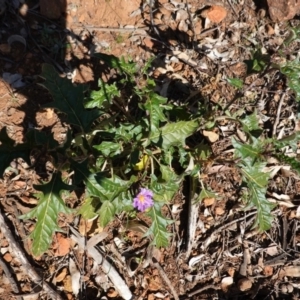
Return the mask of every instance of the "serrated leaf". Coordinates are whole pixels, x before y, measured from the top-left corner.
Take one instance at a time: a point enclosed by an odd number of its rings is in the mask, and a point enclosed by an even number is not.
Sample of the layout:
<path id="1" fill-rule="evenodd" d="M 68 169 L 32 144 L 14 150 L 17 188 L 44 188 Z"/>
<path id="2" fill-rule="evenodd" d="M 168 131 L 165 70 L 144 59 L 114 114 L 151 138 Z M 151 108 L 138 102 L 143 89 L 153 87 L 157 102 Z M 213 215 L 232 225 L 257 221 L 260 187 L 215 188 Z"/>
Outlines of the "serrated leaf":
<path id="1" fill-rule="evenodd" d="M 144 108 L 148 111 L 149 115 L 150 123 L 150 134 L 149 138 L 154 142 L 158 141 L 159 137 L 156 133 L 158 132 L 159 128 L 160 122 L 164 122 L 167 121 L 167 120 L 164 114 L 164 108 L 162 105 L 166 103 L 167 99 L 160 96 L 154 93 L 151 93 L 148 99 L 144 105 Z"/>
<path id="2" fill-rule="evenodd" d="M 263 231 L 269 229 L 271 225 L 273 218 L 271 214 L 271 210 L 275 206 L 269 202 L 266 198 L 267 186 L 269 177 L 269 173 L 261 172 L 266 165 L 266 163 L 257 161 L 253 164 L 251 158 L 244 160 L 241 164 L 241 171 L 243 175 L 243 180 L 248 187 L 248 207 L 257 207 L 257 215 L 256 220 L 254 226 L 258 226 L 259 230 Z"/>
<path id="3" fill-rule="evenodd" d="M 153 192 L 155 201 L 163 203 L 167 203 L 171 201 L 173 197 L 178 190 L 181 181 L 175 173 L 173 173 L 173 175 L 169 178 L 173 178 L 168 181 L 162 180 L 163 179 L 158 179 L 153 175 L 151 175 L 151 181 L 150 188 Z"/>
<path id="4" fill-rule="evenodd" d="M 269 177 L 269 173 L 263 172 L 262 171 L 263 169 L 266 165 L 266 163 L 257 161 L 255 164 L 251 164 L 251 160 L 244 160 L 244 163 L 242 169 L 241 167 L 241 171 L 247 180 L 245 181 L 252 183 L 256 185 L 260 188 L 263 188 L 267 186 Z"/>
<path id="5" fill-rule="evenodd" d="M 248 133 L 250 133 L 253 131 L 262 131 L 261 127 L 259 125 L 259 118 L 256 111 L 254 111 L 251 115 L 247 115 L 244 119 L 241 120 L 241 122 L 243 125 L 243 130 Z"/>
<path id="6" fill-rule="evenodd" d="M 114 140 L 121 140 L 127 143 L 128 142 L 129 142 L 133 139 L 136 141 L 140 140 L 142 136 L 142 133 L 143 129 L 141 125 L 127 124 L 120 124 L 120 126 L 116 128 L 114 127 L 110 129 L 110 133 L 116 134 Z"/>
<path id="7" fill-rule="evenodd" d="M 300 132 L 295 132 L 295 133 L 285 137 L 279 140 L 274 140 L 273 143 L 277 149 L 279 149 L 283 148 L 287 146 L 291 147 L 293 151 L 296 151 L 298 146 L 298 143 L 300 139 Z"/>
<path id="8" fill-rule="evenodd" d="M 152 239 L 152 244 L 159 248 L 160 247 L 167 247 L 169 243 L 169 238 L 171 235 L 167 230 L 167 226 L 173 223 L 173 221 L 166 218 L 162 216 L 161 211 L 161 207 L 160 205 L 156 203 L 147 213 L 150 217 L 152 221 L 151 227 L 147 230 L 146 236 L 150 236 Z"/>
<path id="9" fill-rule="evenodd" d="M 52 107 L 56 109 L 65 114 L 68 122 L 81 128 L 83 132 L 88 132 L 94 120 L 100 116 L 101 112 L 98 110 L 89 110 L 85 109 L 83 104 L 84 98 L 84 93 L 86 90 L 86 86 L 82 84 L 78 84 L 77 86 L 74 86 L 71 81 L 66 78 L 61 78 L 55 70 L 53 66 L 46 64 L 44 64 L 42 68 L 42 77 L 45 78 L 45 82 L 42 85 L 49 90 L 52 96 L 54 101 L 43 106 L 44 107 Z"/>
<path id="10" fill-rule="evenodd" d="M 263 146 L 264 144 L 254 137 L 252 136 L 253 143 L 251 144 L 244 144 L 237 141 L 233 138 L 232 139 L 232 144 L 236 151 L 238 157 L 245 159 L 249 157 L 253 159 L 256 159 L 260 157 L 264 150 L 265 150 Z"/>
<path id="11" fill-rule="evenodd" d="M 120 97 L 120 92 L 117 86 L 116 87 L 116 82 L 112 84 L 105 83 L 103 80 L 99 79 L 98 85 L 101 89 L 97 91 L 92 91 L 89 96 L 89 98 L 85 103 L 85 108 L 96 108 L 96 107 L 101 109 L 107 103 L 111 104 L 114 97 Z"/>
<path id="12" fill-rule="evenodd" d="M 104 141 L 99 145 L 94 146 L 92 147 L 96 149 L 101 152 L 106 157 L 111 157 L 121 153 L 122 149 L 122 148 L 121 144 L 113 142 L 105 141 Z"/>
<path id="13" fill-rule="evenodd" d="M 91 173 L 88 168 L 88 161 L 86 160 L 82 162 L 71 161 L 71 165 L 74 172 L 74 183 L 78 184 L 83 181 L 86 186 L 86 197 L 95 197 L 99 198 L 101 202 L 107 201 L 112 201 L 117 198 L 122 196 L 122 193 L 127 192 L 129 188 L 136 179 L 133 175 L 128 181 L 121 180 L 118 176 L 113 176 L 112 178 L 108 178 L 104 172 L 95 173 Z"/>
<path id="14" fill-rule="evenodd" d="M 0 143 L 1 141 L 0 150 L 0 177 L 2 178 L 3 174 L 5 170 L 10 164 L 14 159 L 20 158 L 24 159 L 30 166 L 30 153 L 32 149 L 32 145 L 29 143 L 16 144 L 15 141 L 10 138 L 7 134 L 6 127 L 3 127 L 0 132 Z"/>
<path id="15" fill-rule="evenodd" d="M 29 213 L 20 216 L 21 219 L 27 219 L 36 218 L 37 220 L 36 224 L 34 229 L 30 235 L 33 241 L 32 248 L 32 253 L 37 256 L 38 256 L 47 250 L 52 240 L 52 236 L 55 231 L 61 231 L 60 227 L 57 224 L 57 220 L 59 213 L 70 213 L 72 210 L 68 208 L 65 204 L 63 200 L 60 196 L 63 190 L 71 190 L 75 187 L 65 184 L 62 180 L 60 172 L 54 173 L 51 179 L 48 183 L 41 185 L 34 185 L 35 189 L 43 193 L 38 194 L 39 201 L 36 207 L 32 209 Z"/>
<path id="16" fill-rule="evenodd" d="M 300 101 L 300 86 L 299 82 L 300 72 L 300 63 L 299 59 L 294 59 L 296 60 L 285 62 L 287 63 L 283 64 L 280 68 L 281 73 L 285 75 L 287 77 L 288 85 L 295 93 L 296 95 L 296 101 Z"/>
<path id="17" fill-rule="evenodd" d="M 167 149 L 171 147 L 172 146 L 184 146 L 185 144 L 185 139 L 189 136 L 193 134 L 198 128 L 198 122 L 196 121 L 179 121 L 181 122 L 171 123 L 167 124 L 160 129 L 160 131 L 152 135 L 152 139 L 155 140 L 159 139 L 158 143 L 163 149 Z"/>
<path id="18" fill-rule="evenodd" d="M 113 218 L 116 212 L 116 210 L 114 204 L 109 201 L 104 201 L 101 206 L 101 207 L 98 212 L 99 214 L 99 223 L 101 227 L 105 227 Z"/>
<path id="19" fill-rule="evenodd" d="M 260 231 L 264 231 L 270 229 L 272 224 L 273 218 L 271 211 L 274 207 L 274 204 L 270 203 L 266 198 L 266 193 L 267 189 L 263 188 L 251 183 L 248 183 L 249 193 L 249 200 L 248 198 L 249 203 L 248 207 L 256 207 L 257 209 L 257 216 L 255 221 L 253 227 L 258 227 Z"/>

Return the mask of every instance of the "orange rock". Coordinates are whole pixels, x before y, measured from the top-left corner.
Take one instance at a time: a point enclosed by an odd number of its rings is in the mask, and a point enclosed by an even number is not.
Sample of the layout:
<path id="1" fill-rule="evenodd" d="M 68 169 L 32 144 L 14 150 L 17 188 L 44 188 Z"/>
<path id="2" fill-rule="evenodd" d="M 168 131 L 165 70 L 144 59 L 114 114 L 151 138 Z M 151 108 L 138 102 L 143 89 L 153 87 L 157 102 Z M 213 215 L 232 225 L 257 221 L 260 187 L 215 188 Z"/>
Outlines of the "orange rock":
<path id="1" fill-rule="evenodd" d="M 226 18 L 227 14 L 227 10 L 222 6 L 218 5 L 212 5 L 209 9 L 205 9 L 202 13 L 202 16 L 208 18 L 211 22 L 215 23 L 219 23 Z"/>

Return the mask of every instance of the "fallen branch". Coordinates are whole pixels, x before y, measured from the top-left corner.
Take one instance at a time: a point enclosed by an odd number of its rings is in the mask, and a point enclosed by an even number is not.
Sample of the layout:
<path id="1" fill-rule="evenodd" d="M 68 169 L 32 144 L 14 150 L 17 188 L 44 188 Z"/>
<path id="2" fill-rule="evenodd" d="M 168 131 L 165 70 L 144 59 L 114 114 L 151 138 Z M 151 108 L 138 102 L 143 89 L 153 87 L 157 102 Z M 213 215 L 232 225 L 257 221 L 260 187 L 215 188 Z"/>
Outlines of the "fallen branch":
<path id="1" fill-rule="evenodd" d="M 20 262 L 22 266 L 26 271 L 26 273 L 34 283 L 41 286 L 43 291 L 47 294 L 54 300 L 62 300 L 61 296 L 54 290 L 51 287 L 47 282 L 43 281 L 42 277 L 39 275 L 31 265 L 23 252 L 23 251 L 16 241 L 13 235 L 5 222 L 5 221 L 0 209 L 0 229 L 3 234 L 7 240 L 10 246 L 12 251 L 12 255 Z"/>
<path id="2" fill-rule="evenodd" d="M 119 294 L 123 299 L 128 300 L 132 299 L 132 294 L 129 288 L 116 270 L 101 254 L 94 246 L 89 246 L 89 242 L 88 241 L 88 245 L 86 248 L 87 253 L 89 254 L 102 269 L 106 274 L 109 278 L 113 284 L 115 289 L 117 290 Z M 73 233 L 70 237 L 77 243 L 80 248 L 85 249 L 85 238 L 81 236 L 79 232 L 77 232 L 74 228 L 70 227 L 70 228 Z"/>

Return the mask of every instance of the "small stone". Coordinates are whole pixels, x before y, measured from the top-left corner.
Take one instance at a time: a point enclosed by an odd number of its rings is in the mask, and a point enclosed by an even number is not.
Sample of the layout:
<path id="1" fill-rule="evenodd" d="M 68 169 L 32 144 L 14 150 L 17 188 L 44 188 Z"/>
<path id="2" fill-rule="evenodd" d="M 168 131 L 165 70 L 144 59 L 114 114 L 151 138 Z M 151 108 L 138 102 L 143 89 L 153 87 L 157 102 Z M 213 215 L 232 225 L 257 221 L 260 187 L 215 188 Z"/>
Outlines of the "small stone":
<path id="1" fill-rule="evenodd" d="M 273 27 L 271 25 L 267 24 L 265 27 L 266 31 L 269 36 L 272 35 L 274 35 L 275 31 Z"/>
<path id="2" fill-rule="evenodd" d="M 116 298 L 118 296 L 118 292 L 113 288 L 110 288 L 107 293 L 107 296 L 110 298 Z"/>
<path id="3" fill-rule="evenodd" d="M 10 253 L 8 253 L 8 252 L 4 254 L 3 259 L 7 262 L 11 262 L 12 261 L 12 257 Z"/>
<path id="4" fill-rule="evenodd" d="M 224 208 L 220 207 L 216 207 L 215 210 L 215 214 L 219 216 L 223 215 L 225 212 Z"/>
<path id="5" fill-rule="evenodd" d="M 24 3 L 25 4 L 21 4 L 23 5 L 19 8 L 19 12 L 21 16 L 25 17 L 27 15 L 28 9 L 28 5 Z"/>
<path id="6" fill-rule="evenodd" d="M 300 13 L 300 2 L 297 0 L 288 0 L 290 1 L 282 0 L 267 0 L 268 5 L 269 9 L 269 13 L 270 17 L 274 22 L 278 22 L 285 21 L 293 19 L 296 15 Z"/>
<path id="7" fill-rule="evenodd" d="M 201 16 L 207 18 L 212 22 L 215 23 L 219 23 L 225 19 L 227 15 L 227 11 L 223 6 L 217 5 L 212 5 L 210 8 L 203 10 Z"/>
<path id="8" fill-rule="evenodd" d="M 239 280 L 238 283 L 238 288 L 241 290 L 239 291 L 244 291 L 249 290 L 252 286 L 252 282 L 247 278 L 243 278 Z"/>
<path id="9" fill-rule="evenodd" d="M 205 207 L 208 207 L 214 204 L 215 202 L 215 198 L 211 197 L 213 198 L 205 198 L 203 201 Z"/>

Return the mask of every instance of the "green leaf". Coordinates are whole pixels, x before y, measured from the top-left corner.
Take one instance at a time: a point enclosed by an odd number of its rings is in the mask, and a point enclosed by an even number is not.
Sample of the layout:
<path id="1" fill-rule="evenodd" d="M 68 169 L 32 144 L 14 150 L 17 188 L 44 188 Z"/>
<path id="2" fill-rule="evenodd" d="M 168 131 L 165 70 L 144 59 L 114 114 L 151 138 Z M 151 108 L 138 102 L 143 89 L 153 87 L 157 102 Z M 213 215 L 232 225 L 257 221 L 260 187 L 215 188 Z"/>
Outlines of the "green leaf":
<path id="1" fill-rule="evenodd" d="M 99 215 L 96 212 L 97 209 L 99 205 L 99 200 L 91 197 L 89 197 L 85 199 L 78 210 L 77 214 L 80 214 L 86 220 L 90 220 L 94 218 Z"/>
<path id="2" fill-rule="evenodd" d="M 164 122 L 167 121 L 163 111 L 165 107 L 161 106 L 166 103 L 167 99 L 160 96 L 152 92 L 148 99 L 144 105 L 144 108 L 148 111 L 150 120 L 150 134 L 149 138 L 154 142 L 158 142 L 159 136 L 157 135 L 159 128 L 160 122 Z"/>
<path id="3" fill-rule="evenodd" d="M 292 61 L 288 61 L 280 67 L 280 69 L 281 73 L 285 75 L 287 77 L 288 85 L 295 93 L 296 95 L 296 101 L 300 102 L 300 86 L 299 82 L 300 72 L 300 62 L 298 58 Z"/>
<path id="4" fill-rule="evenodd" d="M 113 220 L 116 210 L 114 204 L 109 201 L 104 201 L 101 206 L 101 207 L 98 212 L 99 214 L 99 223 L 101 227 L 105 227 L 111 220 Z"/>
<path id="5" fill-rule="evenodd" d="M 142 138 L 142 131 L 143 129 L 141 125 L 127 124 L 121 124 L 120 126 L 116 128 L 114 127 L 110 129 L 110 133 L 114 133 L 115 135 L 114 141 L 115 140 L 121 140 L 125 142 L 126 143 L 130 142 L 132 140 L 138 141 L 139 140 Z"/>
<path id="6" fill-rule="evenodd" d="M 24 159 L 30 166 L 30 153 L 32 149 L 32 144 L 28 143 L 16 144 L 14 140 L 13 140 L 8 136 L 6 131 L 6 127 L 3 127 L 0 132 L 0 143 L 1 141 L 0 150 L 0 177 L 2 178 L 3 174 L 5 170 L 10 164 L 14 159 L 20 158 Z"/>
<path id="7" fill-rule="evenodd" d="M 185 139 L 189 136 L 193 134 L 198 128 L 198 122 L 196 121 L 179 121 L 181 122 L 174 123 L 170 123 L 161 128 L 160 131 L 152 135 L 152 139 L 155 141 L 159 138 L 160 139 L 158 143 L 159 144 L 160 144 L 163 149 L 167 149 L 172 146 L 184 146 L 185 144 Z"/>
<path id="8" fill-rule="evenodd" d="M 61 78 L 55 70 L 53 66 L 46 64 L 44 64 L 42 68 L 42 77 L 46 79 L 42 86 L 48 89 L 52 96 L 54 101 L 43 106 L 46 107 L 52 107 L 58 110 L 66 115 L 67 121 L 71 124 L 78 126 L 84 133 L 88 132 L 94 120 L 100 116 L 101 112 L 98 110 L 86 110 L 83 105 L 84 95 L 85 89 L 86 91 L 86 86 L 82 84 L 78 84 L 77 86 L 73 85 L 71 81 L 66 78 Z"/>
<path id="9" fill-rule="evenodd" d="M 35 189 L 42 192 L 38 195 L 39 201 L 36 207 L 32 209 L 29 213 L 20 216 L 21 219 L 29 219 L 36 218 L 37 220 L 35 227 L 30 236 L 33 240 L 32 249 L 32 253 L 37 256 L 41 255 L 42 253 L 46 251 L 51 243 L 53 235 L 55 231 L 61 231 L 61 228 L 57 224 L 57 220 L 59 213 L 70 213 L 72 210 L 67 207 L 66 206 L 63 200 L 60 196 L 63 190 L 71 190 L 75 187 L 65 184 L 62 180 L 60 171 L 56 173 L 54 173 L 51 179 L 48 183 L 41 185 L 34 185 Z"/>
<path id="10" fill-rule="evenodd" d="M 271 211 L 274 207 L 274 204 L 270 203 L 266 198 L 266 193 L 267 189 L 248 182 L 249 194 L 249 203 L 248 208 L 251 207 L 256 207 L 257 209 L 257 216 L 254 224 L 253 227 L 258 227 L 260 231 L 264 231 L 270 229 L 272 224 L 273 218 Z"/>
<path id="11" fill-rule="evenodd" d="M 166 169 L 169 168 L 164 166 L 162 167 L 161 165 L 162 175 L 166 178 L 170 177 L 170 180 L 157 179 L 154 175 L 151 175 L 151 180 L 150 189 L 153 191 L 154 195 L 154 200 L 158 202 L 165 203 L 166 203 L 170 202 L 175 194 L 178 190 L 180 185 L 181 180 L 173 171 L 173 174 L 166 174 Z"/>
<path id="12" fill-rule="evenodd" d="M 86 186 L 86 197 L 95 197 L 99 198 L 102 203 L 107 200 L 112 201 L 120 197 L 124 197 L 124 193 L 128 191 L 133 182 L 137 179 L 133 176 L 127 181 L 122 180 L 116 175 L 111 178 L 106 177 L 106 173 L 102 172 L 96 173 L 91 173 L 88 168 L 88 161 L 86 160 L 82 162 L 71 161 L 71 166 L 74 171 L 74 183 L 79 184 L 82 180 Z"/>
<path id="13" fill-rule="evenodd" d="M 243 130 L 249 134 L 254 131 L 258 131 L 260 133 L 262 132 L 262 128 L 259 125 L 259 118 L 256 111 L 254 111 L 251 115 L 247 115 L 244 119 L 241 120 L 241 122 L 243 125 Z"/>
<path id="14" fill-rule="evenodd" d="M 268 54 L 263 54 L 260 48 L 254 52 L 253 57 L 251 60 L 247 60 L 243 61 L 245 62 L 247 66 L 247 70 L 248 74 L 255 72 L 260 72 L 264 70 L 269 62 L 270 62 L 270 55 Z"/>
<path id="15" fill-rule="evenodd" d="M 300 174 L 300 164 L 299 160 L 298 160 L 294 157 L 290 157 L 284 154 L 280 153 L 275 155 L 277 156 L 276 157 L 282 162 L 288 165 L 299 174 Z"/>
<path id="16" fill-rule="evenodd" d="M 54 138 L 53 133 L 49 134 L 46 133 L 46 132 L 33 129 L 34 130 L 30 130 L 26 135 L 26 141 L 30 142 L 33 145 L 31 146 L 38 145 L 42 145 L 48 150 L 53 150 L 59 147 L 59 143 Z"/>
<path id="17" fill-rule="evenodd" d="M 85 103 L 85 108 L 96 108 L 96 107 L 101 109 L 107 103 L 111 104 L 114 97 L 120 97 L 120 92 L 115 82 L 112 84 L 105 83 L 103 80 L 99 79 L 98 86 L 99 84 L 100 90 L 96 91 L 92 91 L 90 95 L 89 94 L 89 98 Z"/>
<path id="18" fill-rule="evenodd" d="M 287 146 L 291 147 L 294 152 L 296 151 L 298 147 L 298 143 L 300 139 L 300 132 L 295 132 L 295 133 L 285 137 L 279 140 L 275 140 L 273 141 L 273 145 L 279 150 Z"/>
<path id="19" fill-rule="evenodd" d="M 160 247 L 167 247 L 169 243 L 169 238 L 171 235 L 167 230 L 167 226 L 173 223 L 173 221 L 166 218 L 162 216 L 161 211 L 161 205 L 160 205 L 156 203 L 147 213 L 150 217 L 152 219 L 152 223 L 145 236 L 149 236 L 153 239 L 152 244 L 159 248 Z"/>
<path id="20" fill-rule="evenodd" d="M 238 157 L 245 159 L 249 157 L 253 159 L 255 159 L 259 158 L 264 151 L 264 144 L 259 140 L 252 136 L 251 138 L 252 138 L 253 143 L 251 144 L 244 144 L 237 141 L 233 138 L 232 139 L 232 144 L 236 151 Z"/>
<path id="21" fill-rule="evenodd" d="M 285 38 L 284 42 L 284 46 L 287 47 L 293 42 L 295 41 L 299 41 L 300 31 L 300 30 L 299 26 L 295 26 L 297 27 L 290 27 L 289 30 L 289 35 Z"/>
<path id="22" fill-rule="evenodd" d="M 244 81 L 239 78 L 227 78 L 227 81 L 233 86 L 239 89 L 241 89 L 242 88 L 244 83 L 242 82 Z"/>
<path id="23" fill-rule="evenodd" d="M 246 179 L 246 181 L 256 185 L 260 188 L 263 188 L 267 186 L 269 177 L 269 173 L 263 172 L 262 171 L 263 169 L 266 165 L 266 163 L 256 161 L 254 165 L 250 159 L 245 159 L 243 162 L 243 168 L 241 168 L 241 170 Z"/>
<path id="24" fill-rule="evenodd" d="M 262 171 L 266 164 L 266 163 L 255 161 L 257 162 L 253 164 L 251 159 L 249 158 L 244 160 L 241 164 L 241 171 L 243 175 L 243 180 L 248 187 L 248 193 L 247 198 L 248 204 L 248 208 L 255 207 L 257 208 L 257 216 L 255 222 L 254 227 L 258 226 L 259 230 L 263 231 L 269 229 L 271 226 L 273 218 L 271 212 L 274 206 L 273 204 L 269 202 L 266 198 L 267 186 L 269 177 L 269 173 L 266 173 Z"/>
<path id="25" fill-rule="evenodd" d="M 104 156 L 109 157 L 109 156 L 111 157 L 121 153 L 122 149 L 122 148 L 121 144 L 113 142 L 105 141 L 99 145 L 93 146 L 96 149 L 101 152 Z"/>

